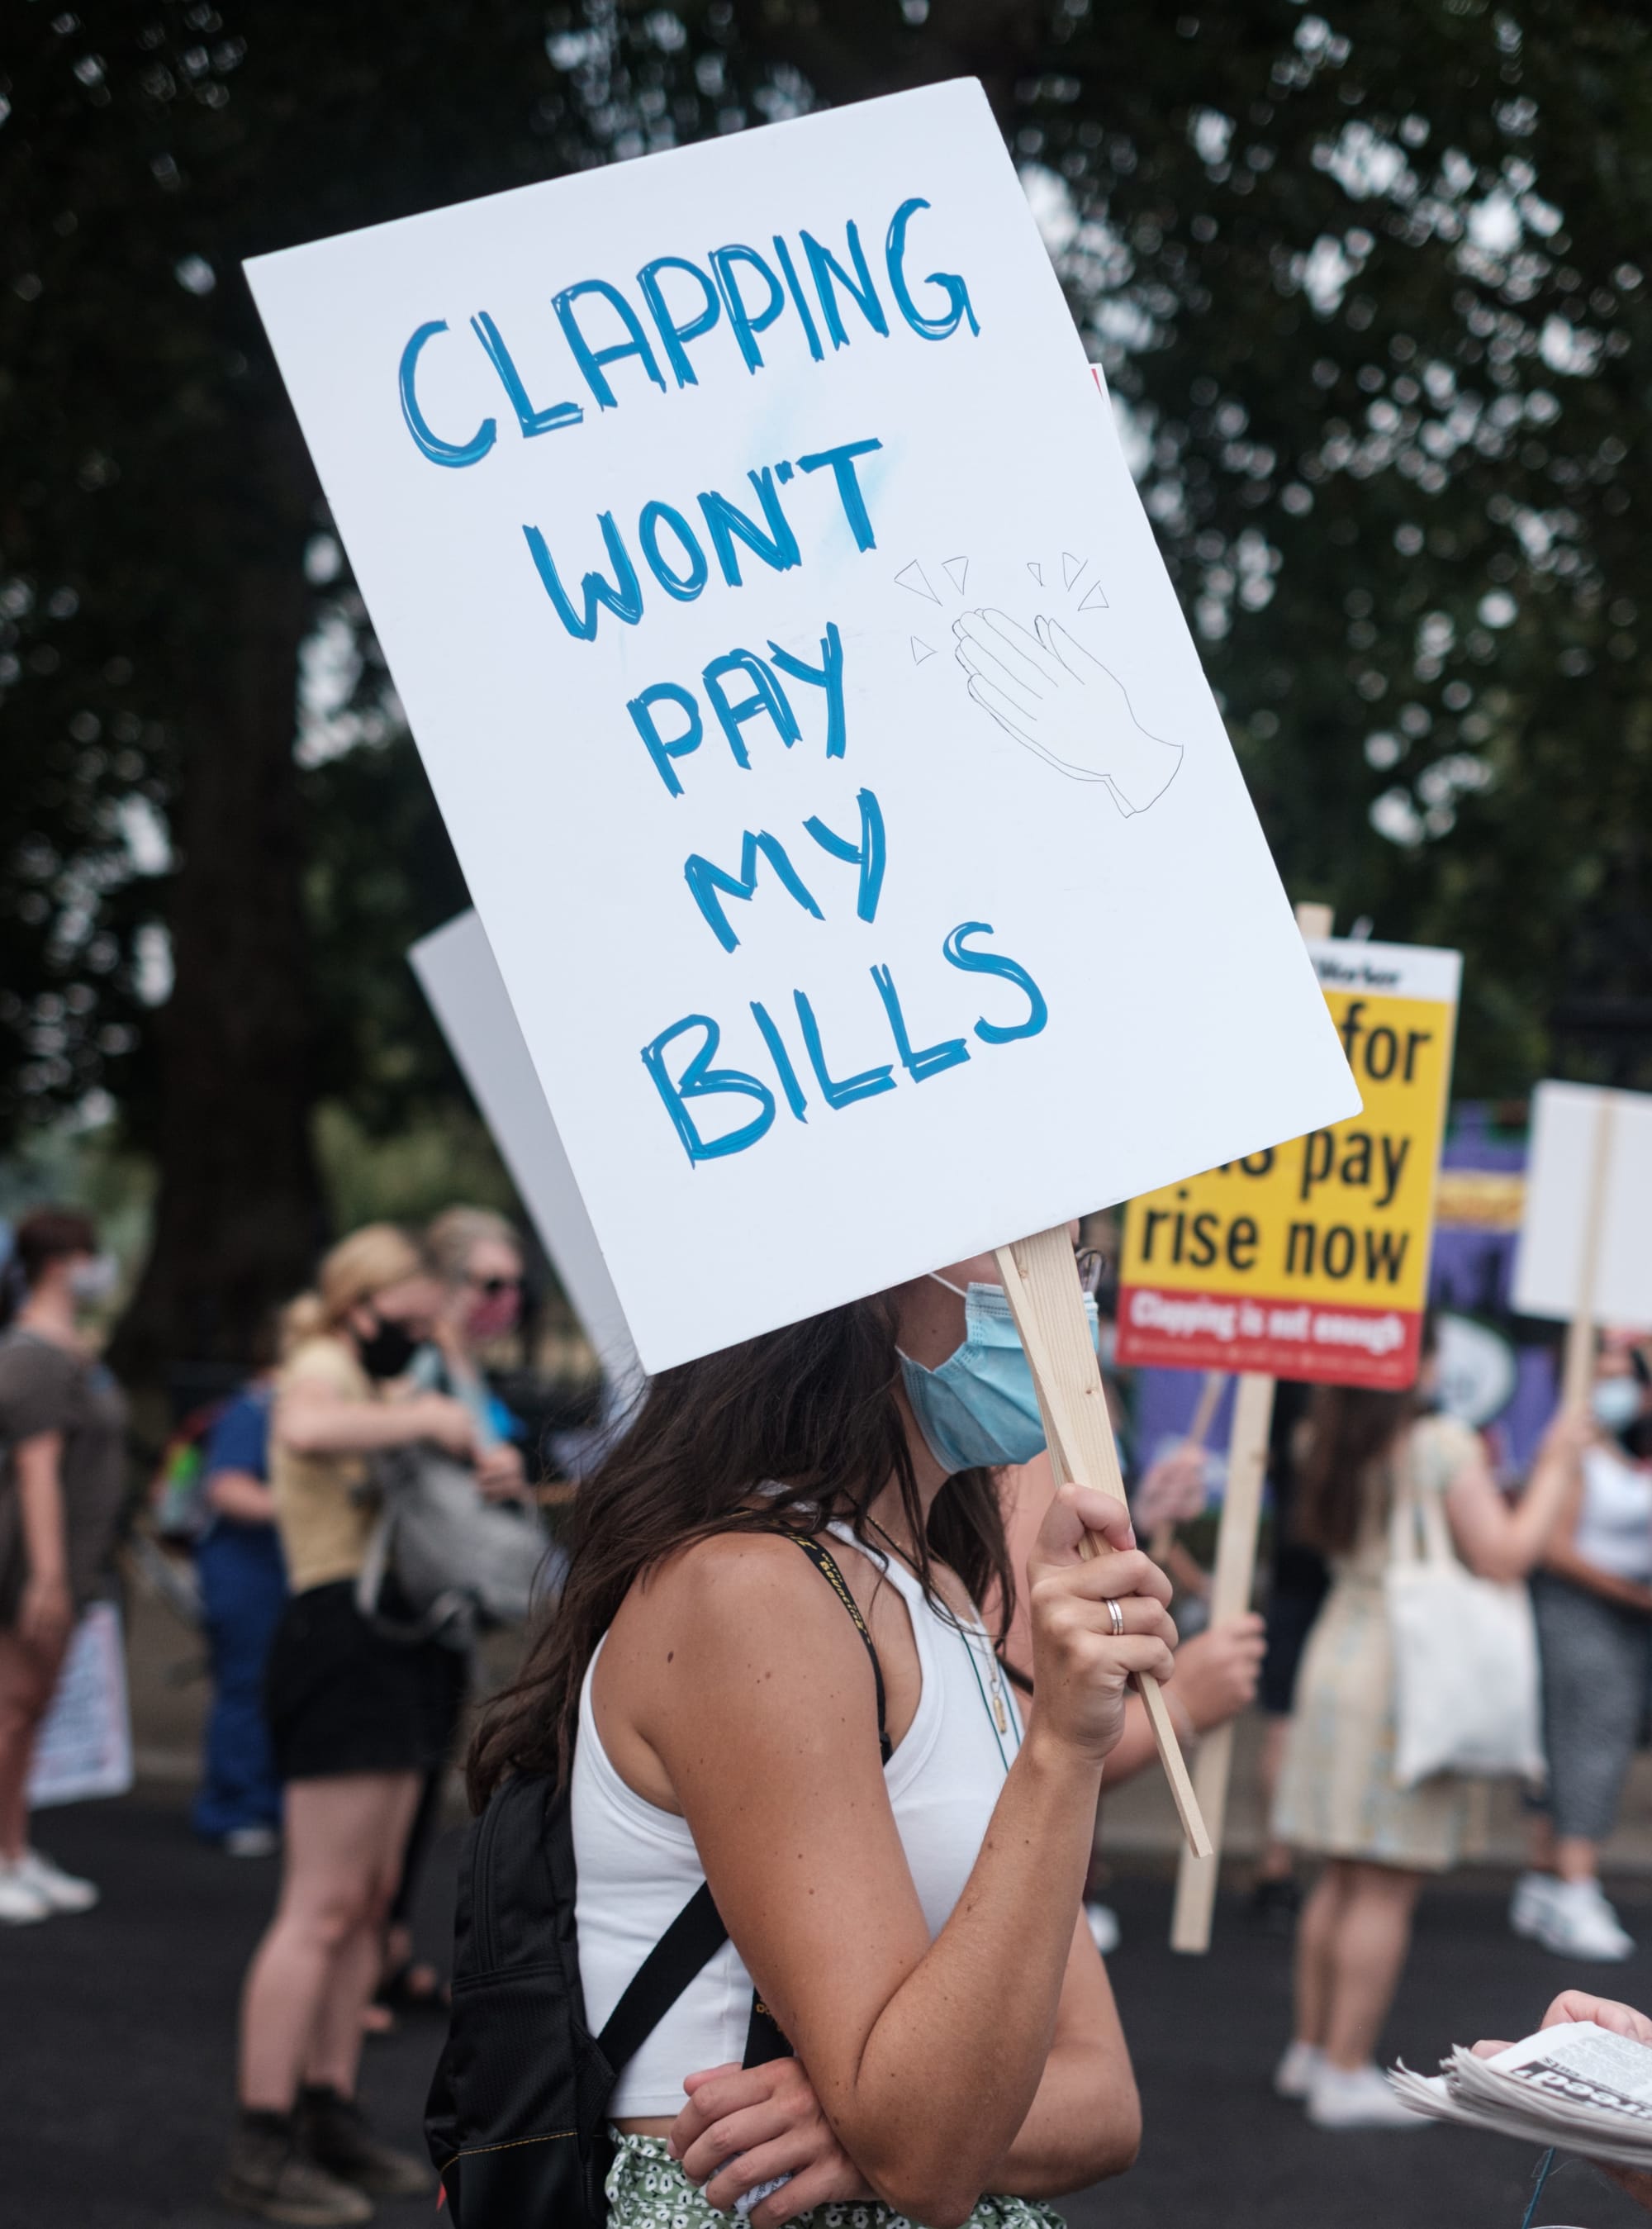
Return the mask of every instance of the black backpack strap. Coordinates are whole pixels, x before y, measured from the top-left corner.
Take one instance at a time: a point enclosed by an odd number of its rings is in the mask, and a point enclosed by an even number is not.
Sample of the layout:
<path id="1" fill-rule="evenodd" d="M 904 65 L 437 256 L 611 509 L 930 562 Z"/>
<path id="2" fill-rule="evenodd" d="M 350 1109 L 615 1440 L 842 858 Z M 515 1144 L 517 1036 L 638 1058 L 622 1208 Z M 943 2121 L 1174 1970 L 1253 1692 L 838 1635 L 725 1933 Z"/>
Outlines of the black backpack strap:
<path id="1" fill-rule="evenodd" d="M 610 2067 L 617 2075 L 726 1941 L 728 1934 L 715 1905 L 708 1884 L 702 1884 L 676 1916 L 626 1987 L 597 2040 Z"/>
<path id="2" fill-rule="evenodd" d="M 688 1899 L 634 1975 L 596 2040 L 607 2065 L 617 2076 L 728 1937 L 707 1882 Z M 833 1556 L 816 1542 L 777 1526 L 781 1536 L 795 1541 L 836 1592 L 866 1647 L 874 1671 L 880 1756 L 886 1764 L 893 1753 L 887 1726 L 885 1685 L 876 1649 L 859 1608 Z M 749 2067 L 791 2054 L 791 2046 L 759 1994 L 754 1991 L 743 2065 Z"/>

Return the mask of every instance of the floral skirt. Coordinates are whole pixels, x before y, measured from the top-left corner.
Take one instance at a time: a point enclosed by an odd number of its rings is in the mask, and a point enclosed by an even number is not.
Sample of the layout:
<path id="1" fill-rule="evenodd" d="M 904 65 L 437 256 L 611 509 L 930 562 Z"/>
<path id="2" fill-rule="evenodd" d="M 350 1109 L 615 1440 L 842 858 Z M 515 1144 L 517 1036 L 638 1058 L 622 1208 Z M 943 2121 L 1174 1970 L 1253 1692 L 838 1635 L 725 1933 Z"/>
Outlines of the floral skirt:
<path id="1" fill-rule="evenodd" d="M 730 2229 L 731 2216 L 716 2212 L 669 2155 L 664 2138 L 627 2134 L 617 2137 L 618 2153 L 605 2187 L 610 2207 L 609 2229 Z M 1061 2216 L 1041 2202 L 1008 2196 L 983 2196 L 970 2217 L 965 2229 L 1065 2229 Z M 810 2229 L 919 2229 L 907 2218 L 875 2201 L 848 2200 L 824 2204 L 796 2219 Z"/>

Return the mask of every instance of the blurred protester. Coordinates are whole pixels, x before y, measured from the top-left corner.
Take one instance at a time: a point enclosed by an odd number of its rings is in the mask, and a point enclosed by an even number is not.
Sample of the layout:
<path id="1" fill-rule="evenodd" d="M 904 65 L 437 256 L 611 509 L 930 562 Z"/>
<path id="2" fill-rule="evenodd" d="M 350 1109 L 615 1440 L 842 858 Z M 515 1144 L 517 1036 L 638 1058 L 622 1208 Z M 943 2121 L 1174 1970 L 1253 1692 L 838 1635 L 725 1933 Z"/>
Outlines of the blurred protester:
<path id="1" fill-rule="evenodd" d="M 519 1237 L 508 1219 L 491 1210 L 460 1205 L 445 1210 L 431 1223 L 425 1236 L 426 1251 L 443 1288 L 443 1301 L 432 1324 L 432 1337 L 415 1358 L 411 1374 L 415 1383 L 459 1398 L 472 1411 L 481 1444 L 503 1454 L 491 1467 L 487 1489 L 501 1493 L 522 1482 L 519 1421 L 489 1385 L 480 1352 L 514 1332 L 521 1321 L 525 1269 Z"/>
<path id="2" fill-rule="evenodd" d="M 204 1735 L 203 1775 L 192 1814 L 195 1831 L 234 1857 L 269 1855 L 279 1847 L 282 1796 L 262 1701 L 266 1661 L 288 1596 L 287 1582 L 268 1469 L 269 1416 L 274 1390 L 274 1371 L 265 1370 L 221 1409 L 206 1436 L 202 1484 L 204 1526 L 194 1546 L 215 1692 Z"/>
<path id="3" fill-rule="evenodd" d="M 1301 1429 L 1310 1393 L 1308 1384 L 1286 1381 L 1277 1386 L 1270 1447 L 1269 1482 L 1272 1505 L 1271 1566 L 1266 1599 L 1265 1651 L 1259 1697 L 1265 1723 L 1260 1761 L 1260 1779 L 1265 1814 L 1271 1817 L 1286 1750 L 1302 1655 L 1330 1584 L 1325 1558 L 1296 1537 L 1294 1521 L 1296 1469 Z M 1250 1899 L 1252 1920 L 1265 1933 L 1287 1936 L 1293 1932 L 1301 1897 L 1290 1846 L 1270 1834 L 1259 1860 Z"/>
<path id="4" fill-rule="evenodd" d="M 1533 1866 L 1517 1882 L 1509 1912 L 1513 1930 L 1559 1954 L 1589 1961 L 1616 1962 L 1630 1956 L 1635 1945 L 1599 1885 L 1598 1850 L 1616 1825 L 1623 1787 L 1652 1693 L 1652 1397 L 1642 1358 L 1623 1339 L 1607 1338 L 1598 1358 L 1591 1428 L 1579 1447 L 1563 1515 L 1532 1583 L 1540 1650 L 1546 1749 L 1550 1766 L 1546 1804 L 1534 1837 Z"/>
<path id="5" fill-rule="evenodd" d="M 429 1441 L 466 1460 L 477 1455 L 477 1425 L 469 1410 L 449 1396 L 399 1384 L 439 1309 L 441 1293 L 417 1248 L 400 1230 L 382 1224 L 359 1230 L 324 1257 L 317 1287 L 289 1308 L 271 1422 L 271 1487 L 292 1592 L 272 1648 L 266 1692 L 277 1769 L 284 1785 L 284 1866 L 278 1908 L 249 1969 L 241 2014 L 240 2117 L 220 2192 L 234 2205 L 267 2219 L 325 2228 L 370 2218 L 369 2194 L 410 2194 L 429 2187 L 423 2163 L 375 2138 L 355 2100 L 364 2011 L 381 1970 L 384 1926 L 424 1777 L 439 1759 L 452 1724 L 464 1659 L 436 1641 L 412 1643 L 386 1638 L 357 1611 L 355 1591 L 376 1515 L 369 1461 L 375 1452 Z"/>
<path id="6" fill-rule="evenodd" d="M 111 1294 L 117 1273 L 112 1259 L 100 1254 L 93 1223 L 74 1210 L 45 1207 L 19 1223 L 7 1269 L 9 1325 L 0 1338 L 0 1922 L 16 1925 L 87 1910 L 99 1900 L 94 1885 L 68 1874 L 28 1843 L 27 1786 L 38 1731 L 50 1705 L 77 1616 L 103 1585 L 125 1491 L 125 1404 L 113 1381 L 81 1333 L 79 1317 Z"/>
<path id="7" fill-rule="evenodd" d="M 1173 1675 L 1162 1691 L 1182 1744 L 1190 1745 L 1204 1732 L 1239 1715 L 1255 1699 L 1263 1653 L 1263 1620 L 1247 1612 L 1208 1627 L 1176 1647 Z M 1001 1653 L 1011 1681 L 1030 1697 L 1032 1690 L 1028 1561 L 1056 1488 L 1047 1455 L 996 1474 L 1008 1548 L 1016 1583 L 1015 1612 Z M 1206 1457 L 1203 1449 L 1187 1446 L 1173 1449 L 1151 1465 L 1132 1498 L 1132 1521 L 1143 1539 L 1161 1525 L 1186 1521 L 1204 1507 Z M 1114 1789 L 1155 1761 L 1156 1739 L 1139 1694 L 1126 1699 L 1124 1730 L 1108 1765 L 1105 1789 Z M 1086 1892 L 1085 1912 L 1092 1939 L 1104 1956 L 1117 1950 L 1121 1937 L 1117 1915 L 1095 1892 Z"/>
<path id="8" fill-rule="evenodd" d="M 483 1491 L 501 1499 L 522 1492 L 525 1483 L 519 1421 L 492 1389 L 485 1375 L 482 1352 L 515 1330 L 521 1321 L 524 1265 L 518 1236 L 507 1218 L 490 1209 L 456 1204 L 437 1217 L 425 1232 L 425 1252 L 442 1287 L 442 1301 L 432 1320 L 432 1336 L 414 1357 L 408 1373 L 413 1384 L 458 1398 L 471 1412 L 483 1459 L 478 1471 Z M 413 1956 L 412 1915 L 425 1860 L 439 1828 L 447 1766 L 456 1752 L 462 1714 L 463 1692 L 456 1690 L 453 1716 L 441 1743 L 441 1759 L 426 1776 L 389 1917 L 381 1976 L 368 2025 L 382 2027 L 395 2013 L 443 2009 L 443 1991 L 435 1969 Z"/>
<path id="9" fill-rule="evenodd" d="M 1417 1386 L 1405 1393 L 1322 1386 L 1310 1404 L 1298 1480 L 1297 1535 L 1329 1558 L 1333 1584 L 1303 1654 L 1273 1827 L 1280 1840 L 1328 1861 L 1303 1909 L 1297 1936 L 1294 2037 L 1274 2076 L 1280 2095 L 1304 2100 L 1309 2118 L 1323 2128 L 1425 2126 L 1393 2093 L 1373 2059 L 1407 1952 L 1415 1903 L 1425 1878 L 1450 1870 L 1460 1853 L 1469 1783 L 1448 1773 L 1405 1789 L 1394 1779 L 1395 1712 L 1392 1653 L 1384 1587 L 1393 1497 L 1402 1465 L 1416 1495 L 1439 1504 L 1457 1554 L 1475 1574 L 1505 1582 L 1521 1578 L 1541 1556 L 1563 1504 L 1574 1459 L 1567 1425 L 1551 1430 L 1521 1502 L 1511 1509 L 1499 1492 L 1478 1438 L 1453 1418 L 1424 1413 L 1435 1370 L 1428 1353 Z"/>

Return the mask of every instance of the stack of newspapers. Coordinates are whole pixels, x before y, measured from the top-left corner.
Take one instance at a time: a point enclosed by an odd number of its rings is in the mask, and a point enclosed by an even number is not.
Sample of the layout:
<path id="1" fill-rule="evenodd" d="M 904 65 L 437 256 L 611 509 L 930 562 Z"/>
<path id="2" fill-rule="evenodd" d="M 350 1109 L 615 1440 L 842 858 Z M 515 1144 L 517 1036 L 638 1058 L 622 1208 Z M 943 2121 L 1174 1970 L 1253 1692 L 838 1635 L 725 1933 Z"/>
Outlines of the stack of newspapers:
<path id="1" fill-rule="evenodd" d="M 1396 2091 L 1415 2111 L 1440 2120 L 1509 2135 L 1628 2167 L 1652 2171 L 1652 2048 L 1585 2021 L 1556 2025 L 1482 2059 L 1459 2046 L 1435 2078 L 1423 2077 L 1400 2065 L 1388 2077 Z"/>

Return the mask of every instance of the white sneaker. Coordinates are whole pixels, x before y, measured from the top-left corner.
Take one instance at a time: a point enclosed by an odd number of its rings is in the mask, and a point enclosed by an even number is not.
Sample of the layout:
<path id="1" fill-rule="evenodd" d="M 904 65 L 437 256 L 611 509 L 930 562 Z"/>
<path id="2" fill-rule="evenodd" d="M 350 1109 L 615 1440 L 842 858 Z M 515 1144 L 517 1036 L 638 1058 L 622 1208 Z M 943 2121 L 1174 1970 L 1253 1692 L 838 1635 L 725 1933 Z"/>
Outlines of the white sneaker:
<path id="1" fill-rule="evenodd" d="M 1534 1931 L 1536 1939 L 1553 1953 L 1590 1962 L 1617 1962 L 1631 1956 L 1636 1947 L 1595 1879 L 1573 1881 L 1556 1880 L 1538 1914 Z"/>
<path id="2" fill-rule="evenodd" d="M 27 1879 L 22 1861 L 0 1861 L 0 1924 L 16 1925 L 37 1923 L 52 1916 L 52 1907 Z"/>
<path id="3" fill-rule="evenodd" d="M 1085 1917 L 1097 1951 L 1105 1957 L 1116 1950 L 1121 1939 L 1121 1929 L 1116 1911 L 1100 1902 L 1087 1902 L 1085 1906 Z"/>
<path id="4" fill-rule="evenodd" d="M 1316 2127 L 1335 2129 L 1368 2128 L 1418 2129 L 1429 2125 L 1427 2119 L 1406 2106 L 1373 2063 L 1351 2072 L 1326 2064 L 1318 2072 L 1306 2101 L 1306 2118 Z"/>
<path id="5" fill-rule="evenodd" d="M 1512 1932 L 1525 1939 L 1539 1940 L 1542 1921 L 1552 1892 L 1559 1884 L 1553 1874 L 1528 1869 L 1518 1876 L 1511 1897 L 1508 1911 L 1508 1924 Z"/>
<path id="6" fill-rule="evenodd" d="M 1278 2097 L 1297 2101 L 1306 2101 L 1325 2062 L 1322 2048 L 1306 2041 L 1292 2040 L 1274 2072 L 1272 2087 Z"/>
<path id="7" fill-rule="evenodd" d="M 93 1882 L 68 1873 L 37 1850 L 29 1847 L 15 1869 L 52 1912 L 64 1915 L 86 1912 L 99 1902 L 100 1892 Z"/>

